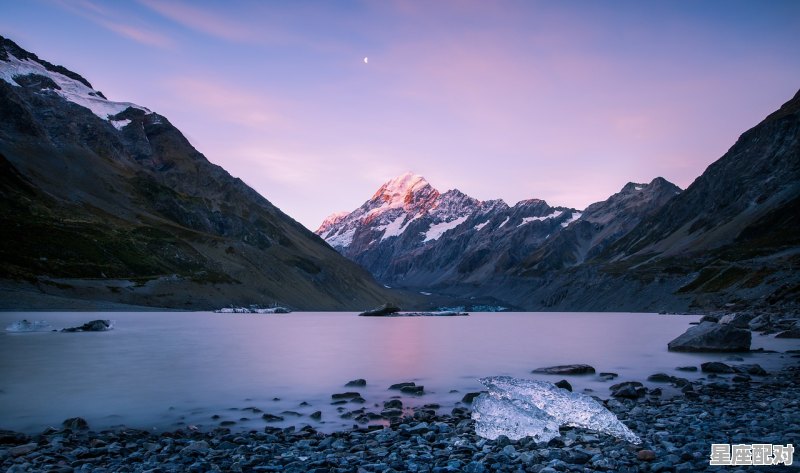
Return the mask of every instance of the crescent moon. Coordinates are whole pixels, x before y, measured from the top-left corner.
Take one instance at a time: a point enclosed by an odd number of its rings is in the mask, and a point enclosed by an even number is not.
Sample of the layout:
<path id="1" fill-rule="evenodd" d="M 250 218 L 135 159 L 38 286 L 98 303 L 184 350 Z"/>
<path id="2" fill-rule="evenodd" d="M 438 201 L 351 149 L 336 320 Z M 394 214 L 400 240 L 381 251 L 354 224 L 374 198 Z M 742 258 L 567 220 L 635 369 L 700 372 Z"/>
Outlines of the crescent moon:
<path id="1" fill-rule="evenodd" d="M 368 64 L 368 57 L 364 57 L 363 62 L 366 64 Z"/>

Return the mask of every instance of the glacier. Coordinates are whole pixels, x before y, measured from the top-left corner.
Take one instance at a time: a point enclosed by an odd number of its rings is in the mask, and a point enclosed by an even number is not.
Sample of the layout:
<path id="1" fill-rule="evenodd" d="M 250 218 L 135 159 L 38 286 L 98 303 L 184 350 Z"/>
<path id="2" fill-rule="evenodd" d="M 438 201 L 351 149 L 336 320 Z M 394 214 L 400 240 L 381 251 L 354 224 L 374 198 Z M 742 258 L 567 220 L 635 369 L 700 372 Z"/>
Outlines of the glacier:
<path id="1" fill-rule="evenodd" d="M 429 230 L 423 233 L 425 237 L 423 242 L 434 241 L 440 238 L 446 232 L 455 228 L 466 221 L 469 216 L 462 216 L 452 220 L 430 225 Z"/>
<path id="2" fill-rule="evenodd" d="M 532 217 L 524 217 L 521 223 L 516 227 L 520 227 L 528 223 L 535 221 L 542 221 L 557 218 L 562 215 L 563 211 L 556 210 L 550 214 L 544 216 Z"/>
<path id="3" fill-rule="evenodd" d="M 475 429 L 477 435 L 489 439 L 495 439 L 501 435 L 515 440 L 529 436 L 541 443 L 559 436 L 559 427 L 565 425 L 584 428 L 611 435 L 635 444 L 641 443 L 640 438 L 627 427 L 611 412 L 589 396 L 564 390 L 548 382 L 515 378 L 508 376 L 483 377 L 479 381 L 488 388 L 488 393 L 481 394 L 473 402 L 472 418 L 476 421 Z"/>
<path id="4" fill-rule="evenodd" d="M 146 113 L 152 113 L 149 109 L 129 102 L 116 102 L 105 99 L 95 90 L 75 79 L 47 69 L 44 65 L 30 59 L 20 60 L 10 53 L 7 60 L 0 62 L 0 80 L 3 80 L 13 86 L 21 86 L 15 81 L 15 77 L 33 74 L 50 78 L 59 88 L 53 91 L 64 99 L 88 109 L 102 119 L 107 120 L 130 107 L 142 110 Z M 121 122 L 113 125 L 121 130 Z"/>

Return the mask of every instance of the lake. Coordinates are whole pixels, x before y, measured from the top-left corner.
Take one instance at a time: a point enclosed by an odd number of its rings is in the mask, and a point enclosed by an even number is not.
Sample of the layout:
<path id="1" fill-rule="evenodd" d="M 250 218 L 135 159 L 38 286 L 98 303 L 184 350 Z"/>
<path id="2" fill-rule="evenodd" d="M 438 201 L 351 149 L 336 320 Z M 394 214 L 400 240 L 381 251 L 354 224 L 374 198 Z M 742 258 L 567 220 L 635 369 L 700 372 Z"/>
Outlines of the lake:
<path id="1" fill-rule="evenodd" d="M 241 409 L 252 406 L 274 415 L 290 409 L 303 415 L 272 426 L 308 423 L 326 432 L 351 427 L 354 421 L 339 418 L 330 396 L 334 393 L 358 390 L 366 400 L 365 408 L 380 412 L 374 405 L 401 393 L 387 390 L 389 385 L 410 380 L 425 386 L 426 395 L 401 397 L 406 407 L 436 402 L 449 412 L 466 392 L 480 390 L 479 377 L 501 374 L 554 381 L 565 378 L 531 374 L 531 369 L 558 364 L 583 363 L 621 375 L 614 382 L 601 381 L 597 375 L 566 376 L 577 392 L 588 388 L 601 397 L 609 396 L 608 385 L 625 380 L 641 380 L 658 371 L 693 378 L 702 374 L 677 372 L 674 367 L 724 359 L 729 355 L 669 353 L 665 345 L 700 316 L 612 313 L 475 313 L 468 317 L 366 318 L 350 313 L 299 313 L 272 315 L 171 312 L 104 313 L 58 312 L 0 312 L 0 328 L 20 319 L 46 320 L 55 328 L 71 327 L 100 317 L 114 320 L 113 331 L 97 333 L 1 333 L 0 338 L 0 428 L 35 433 L 73 416 L 84 417 L 95 430 L 123 425 L 160 431 L 190 424 L 209 430 L 225 419 L 237 422 L 233 429 L 262 429 L 267 424 L 256 414 Z M 783 354 L 752 353 L 741 356 L 770 370 L 783 363 Z M 753 347 L 780 350 L 795 348 L 796 342 L 754 335 Z M 344 388 L 345 382 L 358 378 L 367 379 L 367 388 Z M 308 413 L 322 410 L 322 424 L 307 418 Z M 347 404 L 349 410 L 361 405 Z"/>

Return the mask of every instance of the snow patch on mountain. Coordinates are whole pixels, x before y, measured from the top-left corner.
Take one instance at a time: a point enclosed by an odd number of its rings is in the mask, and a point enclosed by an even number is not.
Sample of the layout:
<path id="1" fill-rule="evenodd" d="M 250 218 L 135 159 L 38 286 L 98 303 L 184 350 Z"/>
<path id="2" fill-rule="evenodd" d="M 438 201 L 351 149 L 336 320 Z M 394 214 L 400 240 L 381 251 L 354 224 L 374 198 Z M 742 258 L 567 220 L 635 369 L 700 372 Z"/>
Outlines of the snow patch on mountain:
<path id="1" fill-rule="evenodd" d="M 503 222 L 497 227 L 500 228 L 501 228 L 507 224 L 510 219 L 510 216 L 507 216 Z"/>
<path id="2" fill-rule="evenodd" d="M 465 222 L 468 218 L 468 216 L 463 216 L 451 221 L 431 225 L 428 231 L 424 233 L 425 237 L 424 242 L 433 241 L 438 239 L 446 232 L 455 228 Z"/>
<path id="3" fill-rule="evenodd" d="M 407 217 L 406 214 L 402 214 L 389 223 L 389 224 L 377 227 L 376 229 L 380 231 L 384 231 L 380 241 L 393 237 L 397 237 L 403 233 L 413 218 L 406 222 L 405 221 Z"/>
<path id="4" fill-rule="evenodd" d="M 337 233 L 333 235 L 329 235 L 324 238 L 327 243 L 335 248 L 338 247 L 346 248 L 351 244 L 355 235 L 356 229 L 352 228 L 350 229 L 342 229 Z"/>
<path id="5" fill-rule="evenodd" d="M 67 100 L 88 109 L 105 121 L 130 107 L 142 110 L 147 113 L 151 113 L 150 109 L 131 103 L 110 101 L 100 96 L 98 92 L 79 81 L 66 76 L 60 73 L 51 71 L 38 62 L 29 59 L 21 60 L 9 53 L 6 61 L 0 60 L 0 78 L 13 86 L 21 86 L 14 78 L 33 74 L 46 77 L 52 80 L 61 89 L 52 91 Z"/>
<path id="6" fill-rule="evenodd" d="M 566 228 L 568 225 L 577 220 L 582 216 L 582 212 L 573 212 L 570 218 L 563 222 L 561 224 L 562 227 Z"/>
<path id="7" fill-rule="evenodd" d="M 524 217 L 519 225 L 516 225 L 519 227 L 534 221 L 542 221 L 559 217 L 564 211 L 557 210 L 552 213 L 544 216 L 534 217 Z"/>
<path id="8" fill-rule="evenodd" d="M 130 119 L 125 119 L 123 120 L 109 120 L 112 125 L 118 130 L 120 130 L 132 122 L 131 121 Z"/>
<path id="9" fill-rule="evenodd" d="M 484 222 L 476 225 L 473 227 L 476 231 L 480 231 L 483 228 L 488 224 L 490 223 L 490 220 L 488 220 Z"/>

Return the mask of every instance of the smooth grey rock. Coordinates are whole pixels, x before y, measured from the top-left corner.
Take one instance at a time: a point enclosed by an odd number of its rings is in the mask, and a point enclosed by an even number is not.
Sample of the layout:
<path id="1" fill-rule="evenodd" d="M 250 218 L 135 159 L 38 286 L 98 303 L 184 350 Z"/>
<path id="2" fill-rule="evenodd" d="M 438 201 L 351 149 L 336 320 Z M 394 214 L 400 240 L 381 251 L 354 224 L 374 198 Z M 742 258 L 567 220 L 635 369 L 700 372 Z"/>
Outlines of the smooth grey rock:
<path id="1" fill-rule="evenodd" d="M 701 371 L 705 373 L 724 374 L 731 374 L 737 372 L 734 368 L 724 363 L 720 362 L 706 362 L 701 364 Z"/>
<path id="2" fill-rule="evenodd" d="M 88 430 L 89 426 L 85 419 L 78 417 L 70 418 L 65 420 L 62 424 L 64 428 L 74 430 Z"/>
<path id="3" fill-rule="evenodd" d="M 397 383 L 392 385 L 387 389 L 392 390 L 400 390 L 405 387 L 411 387 L 416 386 L 415 382 L 403 382 L 401 383 Z"/>
<path id="4" fill-rule="evenodd" d="M 346 392 L 342 393 L 337 393 L 332 395 L 331 398 L 334 399 L 351 399 L 356 398 L 361 396 L 360 393 L 356 392 Z"/>
<path id="5" fill-rule="evenodd" d="M 762 376 L 767 376 L 768 372 L 758 364 L 744 364 L 738 365 L 733 367 L 738 371 L 742 371 L 746 373 L 751 375 Z"/>
<path id="6" fill-rule="evenodd" d="M 561 380 L 553 384 L 558 387 L 564 389 L 571 392 L 573 391 L 572 385 L 566 380 Z"/>
<path id="7" fill-rule="evenodd" d="M 636 399 L 646 395 L 646 389 L 640 382 L 632 381 L 612 385 L 610 388 L 612 396 L 631 399 Z"/>
<path id="8" fill-rule="evenodd" d="M 420 385 L 416 385 L 414 386 L 405 386 L 401 388 L 400 389 L 401 392 L 406 394 L 410 394 L 419 395 L 424 394 L 424 386 Z"/>
<path id="9" fill-rule="evenodd" d="M 689 352 L 741 352 L 750 350 L 752 336 L 750 330 L 740 329 L 728 324 L 717 324 L 709 322 L 704 322 L 691 328 L 667 344 L 670 351 Z"/>
<path id="10" fill-rule="evenodd" d="M 402 409 L 403 405 L 402 401 L 398 399 L 392 399 L 383 403 L 383 407 L 387 409 Z"/>
<path id="11" fill-rule="evenodd" d="M 672 382 L 674 379 L 674 377 L 666 374 L 664 373 L 655 373 L 657 374 L 650 375 L 647 379 L 648 381 L 655 382 Z"/>
<path id="12" fill-rule="evenodd" d="M 575 375 L 578 374 L 591 374 L 595 373 L 595 368 L 589 365 L 583 364 L 573 364 L 569 365 L 561 365 L 548 367 L 538 368 L 532 371 L 532 373 L 541 374 Z"/>
<path id="13" fill-rule="evenodd" d="M 73 327 L 62 329 L 62 332 L 96 332 L 107 331 L 111 329 L 112 327 L 110 320 L 94 320 L 77 327 Z"/>

